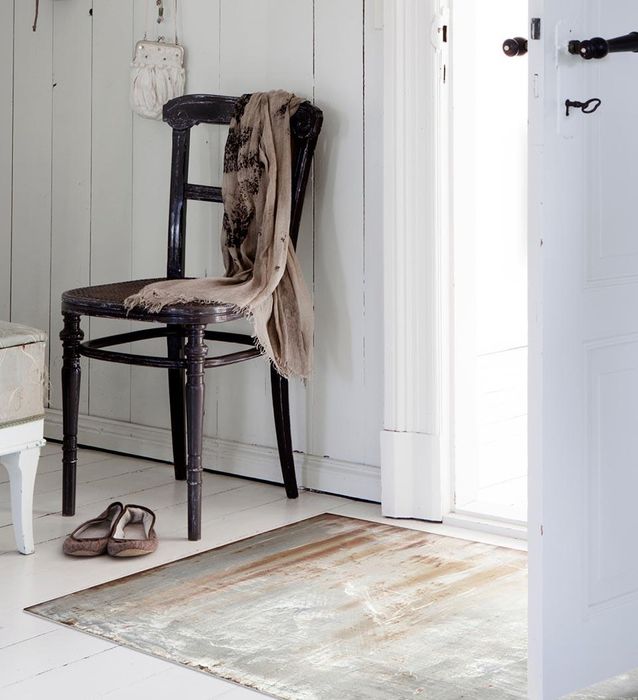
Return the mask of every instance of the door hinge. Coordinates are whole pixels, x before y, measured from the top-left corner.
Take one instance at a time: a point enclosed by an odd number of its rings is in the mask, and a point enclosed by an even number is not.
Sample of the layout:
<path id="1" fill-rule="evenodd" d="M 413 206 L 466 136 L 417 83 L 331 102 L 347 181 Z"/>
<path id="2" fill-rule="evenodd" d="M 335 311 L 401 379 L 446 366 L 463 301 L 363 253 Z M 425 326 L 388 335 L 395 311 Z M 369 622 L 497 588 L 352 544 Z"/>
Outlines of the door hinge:
<path id="1" fill-rule="evenodd" d="M 446 7 L 442 7 L 434 17 L 432 24 L 431 39 L 433 45 L 438 51 L 446 48 L 449 43 L 449 35 L 450 31 L 449 24 L 449 9 Z"/>
<path id="2" fill-rule="evenodd" d="M 431 33 L 431 41 L 438 55 L 438 69 L 441 81 L 444 85 L 447 83 L 448 73 L 448 65 L 450 38 L 450 24 L 449 19 L 450 15 L 448 6 L 442 6 L 433 19 Z"/>

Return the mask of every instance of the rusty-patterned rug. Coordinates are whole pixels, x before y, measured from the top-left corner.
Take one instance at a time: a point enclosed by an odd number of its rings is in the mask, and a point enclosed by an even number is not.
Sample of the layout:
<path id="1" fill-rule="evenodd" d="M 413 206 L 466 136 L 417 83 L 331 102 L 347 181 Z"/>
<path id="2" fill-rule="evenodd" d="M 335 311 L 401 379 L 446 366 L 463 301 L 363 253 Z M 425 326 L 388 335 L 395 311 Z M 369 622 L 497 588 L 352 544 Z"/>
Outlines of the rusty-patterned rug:
<path id="1" fill-rule="evenodd" d="M 286 700 L 373 700 L 482 698 L 526 698 L 526 555 L 518 551 L 444 537 L 378 523 L 326 514 L 29 608 L 32 613 L 131 648 L 197 669 Z"/>

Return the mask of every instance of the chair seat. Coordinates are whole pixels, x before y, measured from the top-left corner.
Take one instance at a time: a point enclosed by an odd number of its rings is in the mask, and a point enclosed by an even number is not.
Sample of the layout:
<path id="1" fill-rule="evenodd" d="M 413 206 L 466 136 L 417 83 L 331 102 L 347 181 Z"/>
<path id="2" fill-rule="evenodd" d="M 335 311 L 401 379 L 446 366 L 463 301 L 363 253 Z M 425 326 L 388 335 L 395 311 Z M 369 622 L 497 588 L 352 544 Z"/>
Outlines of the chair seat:
<path id="1" fill-rule="evenodd" d="M 62 294 L 62 312 L 98 317 L 119 318 L 169 324 L 207 324 L 224 322 L 242 318 L 243 314 L 231 305 L 218 303 L 213 304 L 197 303 L 190 303 L 167 306 L 158 312 L 153 312 L 140 307 L 128 310 L 124 306 L 125 299 L 138 292 L 145 286 L 154 282 L 161 281 L 166 278 L 155 278 L 121 282 L 80 288 L 67 291 Z"/>

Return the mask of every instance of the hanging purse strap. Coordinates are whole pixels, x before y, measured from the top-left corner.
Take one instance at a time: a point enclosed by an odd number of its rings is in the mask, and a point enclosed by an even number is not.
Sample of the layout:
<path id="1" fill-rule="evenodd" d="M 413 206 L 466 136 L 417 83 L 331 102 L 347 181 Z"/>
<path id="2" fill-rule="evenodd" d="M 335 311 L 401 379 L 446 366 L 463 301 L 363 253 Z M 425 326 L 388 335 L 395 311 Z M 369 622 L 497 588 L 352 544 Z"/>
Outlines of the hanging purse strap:
<path id="1" fill-rule="evenodd" d="M 149 35 L 149 2 L 154 2 L 158 9 L 158 16 L 155 24 L 160 25 L 165 20 L 164 13 L 164 0 L 146 0 L 145 7 L 145 23 L 144 40 L 147 40 Z M 178 8 L 178 0 L 173 0 L 173 10 L 172 14 L 173 30 L 173 43 L 178 44 L 177 22 Z M 154 41 L 162 42 L 166 42 L 166 37 L 160 34 L 158 29 Z"/>
<path id="2" fill-rule="evenodd" d="M 34 33 L 37 29 L 37 27 L 39 12 L 39 0 L 36 0 L 35 4 L 35 8 L 34 21 L 32 26 L 32 30 Z"/>

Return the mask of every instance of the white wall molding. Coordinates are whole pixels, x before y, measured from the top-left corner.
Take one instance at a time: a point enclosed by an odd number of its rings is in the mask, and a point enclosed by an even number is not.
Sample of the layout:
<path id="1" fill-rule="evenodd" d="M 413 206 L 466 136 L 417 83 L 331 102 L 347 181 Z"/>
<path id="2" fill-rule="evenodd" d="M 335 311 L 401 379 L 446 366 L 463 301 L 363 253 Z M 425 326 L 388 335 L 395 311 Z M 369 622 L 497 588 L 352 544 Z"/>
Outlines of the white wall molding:
<path id="1" fill-rule="evenodd" d="M 437 467 L 440 461 L 438 436 L 412 432 L 399 432 L 386 430 L 381 433 L 382 493 L 383 514 L 390 517 L 407 517 L 433 521 L 441 521 L 443 514 L 441 508 L 441 486 L 440 471 Z"/>
<path id="2" fill-rule="evenodd" d="M 79 443 L 95 448 L 115 451 L 163 461 L 172 462 L 171 430 L 85 415 L 79 417 Z M 379 467 L 299 453 L 295 453 L 298 482 L 304 488 L 379 502 L 381 491 L 381 478 Z M 203 460 L 205 468 L 221 472 L 281 483 L 281 473 L 277 450 L 269 447 L 244 444 L 218 438 L 204 437 Z M 45 424 L 45 436 L 51 439 L 62 440 L 62 411 L 55 409 L 47 409 Z"/>
<path id="3" fill-rule="evenodd" d="M 438 0 L 396 0 L 385 3 L 384 84 L 384 249 L 385 375 L 384 430 L 381 437 L 382 501 L 384 515 L 392 517 L 417 517 L 429 520 L 441 520 L 443 514 L 441 466 L 444 389 L 442 378 L 445 364 L 443 351 L 444 303 L 443 281 L 442 211 L 438 169 L 441 161 L 439 115 L 441 102 L 439 73 L 441 50 L 436 48 Z"/>

